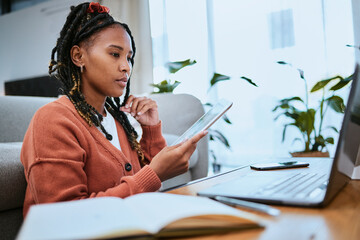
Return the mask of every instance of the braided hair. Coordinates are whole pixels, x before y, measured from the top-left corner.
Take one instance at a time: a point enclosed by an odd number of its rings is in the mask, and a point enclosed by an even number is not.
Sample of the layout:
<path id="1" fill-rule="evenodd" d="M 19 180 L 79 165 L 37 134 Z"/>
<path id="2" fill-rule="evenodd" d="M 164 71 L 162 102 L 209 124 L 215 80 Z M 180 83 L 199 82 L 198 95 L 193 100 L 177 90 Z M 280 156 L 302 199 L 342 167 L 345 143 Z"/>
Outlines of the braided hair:
<path id="1" fill-rule="evenodd" d="M 73 63 L 71 59 L 70 52 L 71 48 L 81 42 L 88 44 L 92 43 L 90 37 L 104 29 L 115 25 L 119 25 L 123 27 L 130 37 L 133 53 L 130 61 L 133 66 L 136 49 L 134 40 L 130 30 L 126 24 L 115 21 L 112 16 L 109 15 L 107 11 L 88 11 L 90 3 L 86 2 L 70 8 L 71 10 L 61 31 L 55 47 L 53 49 L 51 55 L 51 60 L 49 66 L 49 75 L 53 74 L 62 84 L 61 92 L 68 97 L 75 107 L 80 116 L 91 126 L 99 127 L 109 141 L 113 138 L 106 130 L 102 124 L 103 117 L 94 107 L 87 103 L 80 87 L 81 83 L 81 73 L 80 68 Z M 137 140 L 138 134 L 130 123 L 125 113 L 120 111 L 120 107 L 124 106 L 129 96 L 130 88 L 130 78 L 127 83 L 123 102 L 121 103 L 119 97 L 106 97 L 105 108 L 110 112 L 116 120 L 120 122 L 124 129 L 128 140 L 132 149 L 136 151 L 141 165 L 144 166 L 146 162 L 139 143 Z"/>

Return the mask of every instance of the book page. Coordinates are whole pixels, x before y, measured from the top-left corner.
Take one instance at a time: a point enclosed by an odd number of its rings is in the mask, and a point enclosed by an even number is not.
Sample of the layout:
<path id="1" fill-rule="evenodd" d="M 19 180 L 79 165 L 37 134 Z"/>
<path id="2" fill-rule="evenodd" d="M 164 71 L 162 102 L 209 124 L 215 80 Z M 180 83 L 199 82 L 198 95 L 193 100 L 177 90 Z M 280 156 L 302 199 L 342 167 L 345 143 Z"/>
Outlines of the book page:
<path id="1" fill-rule="evenodd" d="M 180 195 L 164 193 L 142 193 L 126 198 L 127 205 L 131 205 L 134 212 L 138 212 L 137 215 L 142 215 L 142 222 L 147 225 L 145 227 L 149 232 L 156 233 L 167 225 L 180 219 L 203 215 L 217 215 L 221 216 L 228 215 L 244 219 L 244 222 L 255 224 L 259 219 L 252 214 L 238 210 L 238 209 L 230 207 L 226 205 L 204 197 L 200 197 Z"/>
<path id="2" fill-rule="evenodd" d="M 31 207 L 29 212 L 20 231 L 19 235 L 17 239 L 87 239 L 100 237 L 124 230 L 127 232 L 135 232 L 139 230 L 143 224 L 140 221 L 132 211 L 121 198 L 109 197 L 96 198 L 48 204 L 35 205 Z"/>

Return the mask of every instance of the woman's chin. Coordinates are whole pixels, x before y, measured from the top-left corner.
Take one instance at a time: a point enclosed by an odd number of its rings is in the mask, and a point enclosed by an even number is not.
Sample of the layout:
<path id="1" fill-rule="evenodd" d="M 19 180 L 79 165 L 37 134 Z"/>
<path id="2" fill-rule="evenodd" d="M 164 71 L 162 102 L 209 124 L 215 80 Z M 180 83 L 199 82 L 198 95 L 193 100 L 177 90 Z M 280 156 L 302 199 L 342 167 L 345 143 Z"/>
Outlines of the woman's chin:
<path id="1" fill-rule="evenodd" d="M 121 97 L 123 95 L 124 91 L 120 91 L 122 92 L 111 93 L 111 94 L 107 96 L 109 97 L 118 98 L 116 97 Z"/>

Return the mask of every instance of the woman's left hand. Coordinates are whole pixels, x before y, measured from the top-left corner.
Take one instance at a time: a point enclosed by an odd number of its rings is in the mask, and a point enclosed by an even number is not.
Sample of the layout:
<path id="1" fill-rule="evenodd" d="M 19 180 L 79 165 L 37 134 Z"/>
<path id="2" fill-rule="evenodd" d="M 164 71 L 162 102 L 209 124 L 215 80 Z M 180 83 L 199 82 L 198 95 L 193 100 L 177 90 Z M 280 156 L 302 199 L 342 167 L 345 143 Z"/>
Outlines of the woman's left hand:
<path id="1" fill-rule="evenodd" d="M 136 97 L 132 95 L 130 95 L 126 103 L 125 102 L 125 106 L 120 108 L 121 111 L 129 113 L 142 125 L 149 125 L 147 126 L 156 125 L 159 123 L 159 116 L 157 107 L 157 103 L 153 100 L 149 98 L 143 97 Z"/>

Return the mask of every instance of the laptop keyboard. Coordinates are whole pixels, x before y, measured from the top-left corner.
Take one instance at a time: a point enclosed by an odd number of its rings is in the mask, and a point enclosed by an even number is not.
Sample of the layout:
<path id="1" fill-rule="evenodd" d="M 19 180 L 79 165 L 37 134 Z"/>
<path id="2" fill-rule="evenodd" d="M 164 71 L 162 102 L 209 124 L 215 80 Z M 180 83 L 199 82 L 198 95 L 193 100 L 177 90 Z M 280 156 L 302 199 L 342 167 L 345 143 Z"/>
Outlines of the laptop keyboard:
<path id="1" fill-rule="evenodd" d="M 316 191 L 314 194 L 313 191 L 322 185 L 326 186 L 327 182 L 328 174 L 306 173 L 297 173 L 297 174 L 285 177 L 285 178 L 270 183 L 266 186 L 262 187 L 253 193 L 256 196 L 269 196 L 277 198 L 289 198 L 287 197 L 296 198 L 303 198 L 308 197 L 312 198 L 317 196 Z"/>

